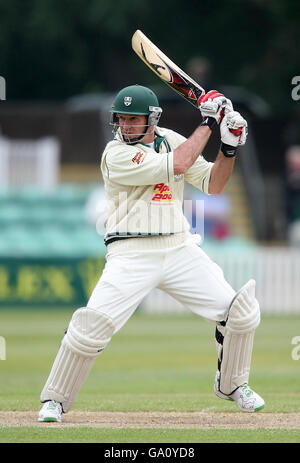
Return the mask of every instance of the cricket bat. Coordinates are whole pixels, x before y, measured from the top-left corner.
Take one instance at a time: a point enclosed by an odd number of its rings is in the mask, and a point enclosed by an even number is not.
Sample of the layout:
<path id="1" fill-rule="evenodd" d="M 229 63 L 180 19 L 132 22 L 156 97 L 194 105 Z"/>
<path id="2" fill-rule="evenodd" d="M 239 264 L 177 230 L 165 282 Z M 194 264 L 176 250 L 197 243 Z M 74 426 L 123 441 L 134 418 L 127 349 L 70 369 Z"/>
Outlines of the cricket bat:
<path id="1" fill-rule="evenodd" d="M 132 37 L 132 48 L 150 69 L 163 81 L 195 107 L 199 110 L 199 103 L 198 101 L 201 96 L 205 94 L 205 90 L 174 63 L 157 47 L 139 30 L 136 30 Z"/>

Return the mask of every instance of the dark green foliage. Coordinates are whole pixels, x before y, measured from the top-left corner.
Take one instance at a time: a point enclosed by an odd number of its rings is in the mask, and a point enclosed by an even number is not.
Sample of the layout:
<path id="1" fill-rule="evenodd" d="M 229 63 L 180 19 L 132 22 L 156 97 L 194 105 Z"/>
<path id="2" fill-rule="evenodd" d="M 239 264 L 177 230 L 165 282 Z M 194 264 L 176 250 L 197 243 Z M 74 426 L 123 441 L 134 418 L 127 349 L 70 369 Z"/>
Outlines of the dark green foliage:
<path id="1" fill-rule="evenodd" d="M 130 40 L 132 34 L 138 27 L 142 30 L 181 67 L 185 68 L 189 59 L 195 56 L 204 56 L 210 60 L 212 81 L 217 85 L 238 85 L 265 98 L 275 111 L 282 113 L 289 111 L 296 104 L 291 97 L 291 78 L 299 73 L 299 31 L 300 3 L 292 0 L 263 1 L 253 0 L 240 1 L 236 0 L 191 0 L 186 3 L 168 0 L 161 1 L 119 0 L 42 0 L 0 0 L 0 74 L 7 78 L 7 100 L 62 100 L 78 93 L 105 91 L 112 91 L 133 83 L 158 85 L 158 80 L 132 52 Z"/>

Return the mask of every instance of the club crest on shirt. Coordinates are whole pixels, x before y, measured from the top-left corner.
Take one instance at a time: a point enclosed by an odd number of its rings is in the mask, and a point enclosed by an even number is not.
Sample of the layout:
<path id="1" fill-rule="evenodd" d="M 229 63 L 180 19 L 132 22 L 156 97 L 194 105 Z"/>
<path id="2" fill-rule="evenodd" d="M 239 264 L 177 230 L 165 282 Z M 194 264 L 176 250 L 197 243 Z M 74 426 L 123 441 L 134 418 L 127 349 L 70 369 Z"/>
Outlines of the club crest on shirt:
<path id="1" fill-rule="evenodd" d="M 133 158 L 132 157 L 132 162 L 138 164 L 142 163 L 144 159 L 145 153 L 139 152 L 138 153 L 137 152 Z"/>

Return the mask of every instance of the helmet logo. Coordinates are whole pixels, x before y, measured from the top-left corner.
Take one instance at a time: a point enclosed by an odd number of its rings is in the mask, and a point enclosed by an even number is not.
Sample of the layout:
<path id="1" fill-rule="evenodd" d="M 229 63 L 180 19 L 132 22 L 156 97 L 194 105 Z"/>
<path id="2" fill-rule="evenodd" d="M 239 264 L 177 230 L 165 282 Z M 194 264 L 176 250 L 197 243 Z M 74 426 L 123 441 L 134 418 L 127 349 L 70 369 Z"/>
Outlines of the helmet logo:
<path id="1" fill-rule="evenodd" d="M 124 100 L 124 105 L 126 106 L 130 106 L 132 102 L 132 97 L 128 96 L 126 97 L 125 95 Z"/>

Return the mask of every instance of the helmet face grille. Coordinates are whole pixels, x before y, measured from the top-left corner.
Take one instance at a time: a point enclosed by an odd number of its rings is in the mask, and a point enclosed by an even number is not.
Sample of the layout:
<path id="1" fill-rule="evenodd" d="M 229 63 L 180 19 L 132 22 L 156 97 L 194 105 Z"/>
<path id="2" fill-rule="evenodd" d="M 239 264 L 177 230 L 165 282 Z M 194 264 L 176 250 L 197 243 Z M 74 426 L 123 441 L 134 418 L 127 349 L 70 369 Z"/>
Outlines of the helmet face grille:
<path id="1" fill-rule="evenodd" d="M 140 127 L 140 132 L 136 134 L 136 138 L 126 138 L 126 137 L 122 132 L 120 128 L 120 126 L 117 115 L 116 114 L 112 114 L 112 116 L 110 124 L 112 127 L 112 133 L 114 134 L 114 138 L 118 138 L 128 144 L 135 144 L 141 142 L 141 141 L 144 137 L 144 136 L 148 134 L 147 132 L 148 128 L 149 130 L 150 124 L 148 123 L 141 125 L 137 126 L 137 125 L 134 127 Z M 155 125 L 156 124 L 152 124 L 150 125 Z"/>
<path id="2" fill-rule="evenodd" d="M 113 128 L 114 137 L 118 133 L 126 143 L 133 144 L 138 143 L 146 134 L 147 129 L 151 126 L 157 125 L 161 116 L 162 110 L 159 106 L 159 103 L 157 97 L 151 89 L 138 85 L 130 86 L 123 89 L 117 94 L 111 109 L 111 119 L 110 124 Z M 144 115 L 148 117 L 147 123 L 143 126 L 145 130 L 137 136 L 137 138 L 130 140 L 125 140 L 119 130 L 118 114 Z"/>

